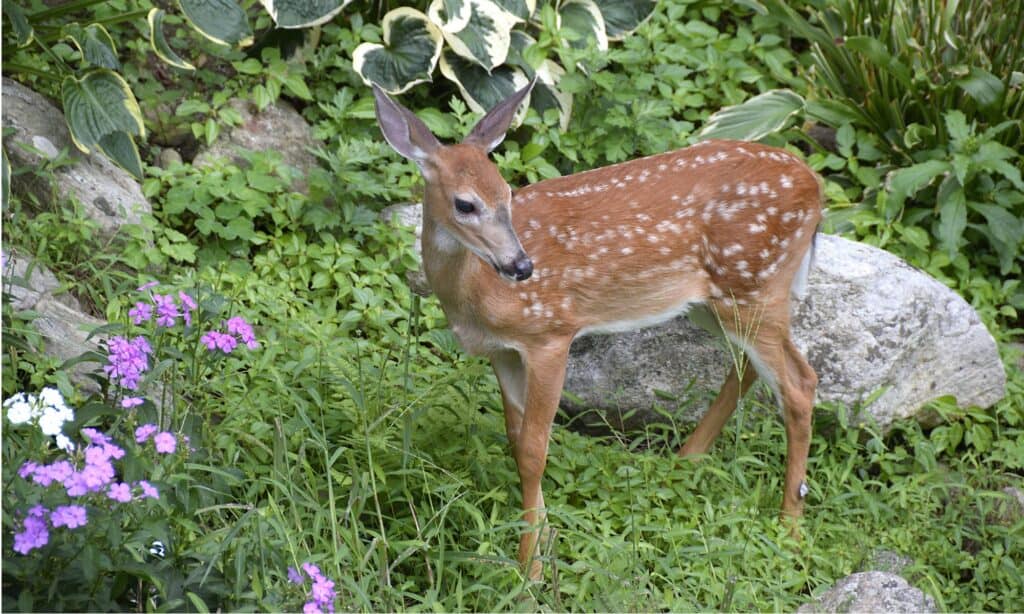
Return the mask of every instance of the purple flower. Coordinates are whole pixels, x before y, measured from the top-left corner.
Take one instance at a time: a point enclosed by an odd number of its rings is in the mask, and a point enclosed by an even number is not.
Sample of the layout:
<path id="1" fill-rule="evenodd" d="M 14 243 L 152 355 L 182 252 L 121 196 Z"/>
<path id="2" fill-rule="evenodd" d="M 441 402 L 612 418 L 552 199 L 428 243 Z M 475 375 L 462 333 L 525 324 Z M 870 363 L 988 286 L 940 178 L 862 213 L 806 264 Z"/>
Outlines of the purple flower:
<path id="1" fill-rule="evenodd" d="M 189 295 L 182 291 L 178 291 L 178 297 L 184 309 L 183 314 L 184 321 L 186 326 L 191 326 L 191 313 L 198 307 L 196 302 Z"/>
<path id="2" fill-rule="evenodd" d="M 142 375 L 149 367 L 148 357 L 152 350 L 145 338 L 141 336 L 136 337 L 130 341 L 121 336 L 115 336 L 108 341 L 108 364 L 103 369 L 111 379 L 123 387 L 132 390 L 136 390 Z"/>
<path id="3" fill-rule="evenodd" d="M 145 424 L 136 428 L 135 433 L 135 438 L 138 444 L 144 443 L 158 431 L 157 425 L 153 424 Z"/>
<path id="4" fill-rule="evenodd" d="M 51 523 L 55 527 L 65 526 L 71 529 L 86 525 L 87 521 L 86 508 L 76 505 L 69 505 L 67 506 L 60 506 L 54 509 L 50 516 Z"/>
<path id="5" fill-rule="evenodd" d="M 302 564 L 302 568 L 313 580 L 321 576 L 321 571 L 317 565 L 307 562 Z"/>
<path id="6" fill-rule="evenodd" d="M 255 338 L 253 330 L 250 324 L 241 317 L 237 316 L 227 320 L 225 324 L 229 333 L 238 337 L 240 341 L 246 344 L 249 349 L 254 349 L 258 348 L 258 343 Z"/>
<path id="7" fill-rule="evenodd" d="M 32 461 L 27 461 L 18 469 L 18 474 L 21 478 L 26 479 L 30 476 L 34 475 L 39 466 L 38 464 Z"/>
<path id="8" fill-rule="evenodd" d="M 139 325 L 148 320 L 152 317 L 153 310 L 150 304 L 139 300 L 129 312 L 129 316 L 131 317 L 134 324 Z"/>
<path id="9" fill-rule="evenodd" d="M 235 338 L 229 334 L 214 330 L 208 332 L 201 337 L 201 341 L 211 351 L 219 349 L 224 353 L 228 354 L 237 346 L 237 342 Z"/>
<path id="10" fill-rule="evenodd" d="M 32 476 L 33 481 L 43 487 L 47 487 L 54 482 L 62 483 L 76 472 L 70 462 L 66 460 L 61 460 L 48 465 L 38 466 L 35 470 Z"/>
<path id="11" fill-rule="evenodd" d="M 131 487 L 126 483 L 118 482 L 112 484 L 108 490 L 107 497 L 113 500 L 121 502 L 128 502 L 132 500 Z"/>
<path id="12" fill-rule="evenodd" d="M 128 409 L 140 405 L 144 402 L 144 399 L 139 397 L 127 397 L 121 400 L 121 404 L 122 408 Z"/>
<path id="13" fill-rule="evenodd" d="M 137 291 L 143 292 L 160 284 L 158 281 L 150 281 L 137 288 Z"/>
<path id="14" fill-rule="evenodd" d="M 159 494 L 158 490 L 147 481 L 141 479 L 136 485 L 140 487 L 142 491 L 140 498 L 150 498 L 157 499 L 159 498 Z"/>
<path id="15" fill-rule="evenodd" d="M 159 326 L 172 327 L 176 324 L 176 319 L 180 314 L 178 307 L 172 295 L 166 295 L 154 294 L 153 299 L 156 305 L 156 311 L 157 317 L 156 321 Z"/>
<path id="16" fill-rule="evenodd" d="M 23 531 L 14 534 L 15 542 L 13 548 L 16 552 L 25 555 L 32 550 L 44 546 L 48 543 L 49 534 L 45 518 L 47 510 L 41 506 L 36 506 L 30 510 L 28 515 L 23 521 Z"/>
<path id="17" fill-rule="evenodd" d="M 302 584 L 304 580 L 301 574 L 293 567 L 289 566 L 287 569 L 288 578 L 290 582 L 297 584 Z"/>
<path id="18" fill-rule="evenodd" d="M 170 454 L 175 453 L 177 441 L 174 435 L 169 432 L 161 432 L 154 437 L 154 442 L 157 452 L 165 454 Z"/>
<path id="19" fill-rule="evenodd" d="M 304 614 L 323 614 L 322 610 L 319 607 L 318 603 L 314 601 L 311 601 L 304 604 L 303 611 Z"/>
<path id="20" fill-rule="evenodd" d="M 325 577 L 317 565 L 307 562 L 302 564 L 302 568 L 313 581 L 312 587 L 309 594 L 310 600 L 304 606 L 304 612 L 334 612 L 334 602 L 336 595 L 334 588 L 334 582 Z M 296 569 L 288 567 L 289 581 L 302 584 L 303 579 Z"/>
<path id="21" fill-rule="evenodd" d="M 310 593 L 311 597 L 320 605 L 326 606 L 333 611 L 333 601 L 335 597 L 334 582 L 322 576 L 315 580 Z"/>

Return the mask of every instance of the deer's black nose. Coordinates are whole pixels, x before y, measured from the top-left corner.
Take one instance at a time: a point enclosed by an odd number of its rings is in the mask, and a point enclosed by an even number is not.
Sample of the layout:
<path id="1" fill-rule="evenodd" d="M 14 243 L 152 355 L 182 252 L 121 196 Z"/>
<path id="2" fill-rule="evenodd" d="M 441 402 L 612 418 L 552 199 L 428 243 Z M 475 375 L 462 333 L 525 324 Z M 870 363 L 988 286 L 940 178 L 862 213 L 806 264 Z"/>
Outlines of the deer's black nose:
<path id="1" fill-rule="evenodd" d="M 533 269 L 533 263 L 531 259 L 524 254 L 524 255 L 518 258 L 514 263 L 514 278 L 518 281 L 522 281 L 527 279 L 532 275 Z"/>

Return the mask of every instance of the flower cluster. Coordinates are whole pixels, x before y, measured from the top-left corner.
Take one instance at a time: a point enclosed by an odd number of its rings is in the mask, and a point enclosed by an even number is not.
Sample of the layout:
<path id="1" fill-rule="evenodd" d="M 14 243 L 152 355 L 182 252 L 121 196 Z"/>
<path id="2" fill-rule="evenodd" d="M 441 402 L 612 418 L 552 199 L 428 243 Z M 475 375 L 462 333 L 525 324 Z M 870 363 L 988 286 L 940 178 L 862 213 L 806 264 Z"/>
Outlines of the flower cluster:
<path id="1" fill-rule="evenodd" d="M 184 292 L 178 291 L 177 298 L 169 293 L 165 295 L 152 293 L 152 303 L 145 301 L 138 301 L 128 313 L 134 324 L 139 325 L 151 320 L 155 316 L 155 321 L 158 326 L 169 328 L 175 326 L 179 317 L 184 321 L 185 326 L 190 326 L 192 322 L 192 314 L 198 306 L 194 299 Z M 145 291 L 157 285 L 157 282 L 150 282 L 138 288 L 139 291 Z"/>
<path id="2" fill-rule="evenodd" d="M 138 336 L 130 340 L 120 336 L 116 336 L 108 340 L 108 365 L 104 366 L 104 370 L 110 378 L 121 386 L 130 390 L 137 390 L 142 375 L 149 367 L 149 356 L 153 351 L 144 336 Z"/>
<path id="3" fill-rule="evenodd" d="M 152 438 L 157 452 L 164 454 L 173 454 L 177 448 L 177 439 L 173 433 L 164 431 L 157 434 L 158 428 L 156 424 L 144 424 L 135 429 L 135 436 L 137 443 L 142 444 Z"/>
<path id="4" fill-rule="evenodd" d="M 334 582 L 325 577 L 317 565 L 307 562 L 300 567 L 312 581 L 312 585 L 307 595 L 308 600 L 305 604 L 303 610 L 304 614 L 320 614 L 324 612 L 334 612 L 334 602 L 336 594 L 334 588 Z M 305 580 L 300 572 L 292 567 L 288 567 L 288 578 L 292 583 L 303 585 Z"/>
<path id="5" fill-rule="evenodd" d="M 37 395 L 19 393 L 4 401 L 3 406 L 6 410 L 7 419 L 13 424 L 18 425 L 28 423 L 36 424 L 45 435 L 56 437 L 57 446 L 66 451 L 71 451 L 74 447 L 69 438 L 62 433 L 63 423 L 74 420 L 74 412 L 67 406 L 61 393 L 55 388 L 47 387 Z"/>
<path id="6" fill-rule="evenodd" d="M 231 353 L 239 342 L 244 343 L 248 349 L 257 349 L 259 345 L 251 325 L 242 317 L 236 316 L 224 321 L 227 333 L 217 330 L 212 330 L 206 333 L 201 337 L 201 341 L 210 351 L 219 350 L 225 354 Z"/>
<path id="7" fill-rule="evenodd" d="M 15 533 L 13 550 L 22 554 L 27 554 L 32 550 L 46 545 L 49 541 L 49 528 L 46 521 L 54 528 L 65 527 L 69 529 L 77 528 L 87 524 L 87 514 L 85 506 L 71 505 L 57 506 L 51 511 L 41 505 L 37 505 L 29 510 L 28 514 L 22 521 L 22 531 Z"/>

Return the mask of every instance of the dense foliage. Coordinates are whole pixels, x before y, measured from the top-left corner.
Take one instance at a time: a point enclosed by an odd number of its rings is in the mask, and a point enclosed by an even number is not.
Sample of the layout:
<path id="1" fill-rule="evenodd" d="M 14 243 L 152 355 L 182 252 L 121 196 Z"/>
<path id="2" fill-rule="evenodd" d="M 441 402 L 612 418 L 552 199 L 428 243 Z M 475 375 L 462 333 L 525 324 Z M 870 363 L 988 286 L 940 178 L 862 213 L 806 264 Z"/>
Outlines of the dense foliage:
<path id="1" fill-rule="evenodd" d="M 98 333 L 123 340 L 81 359 L 108 368 L 87 385 L 73 375 L 76 365 L 47 358 L 29 312 L 14 312 L 8 294 L 20 281 L 3 265 L 3 398 L 24 401 L 3 418 L 3 606 L 5 610 L 298 610 L 305 603 L 348 610 L 793 610 L 888 547 L 915 559 L 907 577 L 949 610 L 1016 610 L 1024 600 L 1024 519 L 1008 515 L 998 491 L 1024 477 L 1024 380 L 1013 344 L 1022 338 L 1024 209 L 1020 45 L 994 45 L 990 30 L 1021 40 L 1019 2 L 918 2 L 826 4 L 665 0 L 634 33 L 606 48 L 554 32 L 542 14 L 531 23 L 538 58 L 558 58 L 560 90 L 573 96 L 572 115 L 533 109 L 494 157 L 513 186 L 686 145 L 716 111 L 770 90 L 789 88 L 808 105 L 766 139 L 799 151 L 827 178 L 830 229 L 894 251 L 969 298 L 1000 344 L 1010 375 L 1006 399 L 990 409 L 959 410 L 948 398 L 932 404 L 945 421 L 931 431 L 906 422 L 885 435 L 848 426 L 849 407 L 818 407 L 803 544 L 793 542 L 777 519 L 784 452 L 784 427 L 746 400 L 707 460 L 692 464 L 673 455 L 687 430 L 668 427 L 600 439 L 556 427 L 545 485 L 551 523 L 557 529 L 544 584 L 527 583 L 515 562 L 519 507 L 496 383 L 485 363 L 461 354 L 434 299 L 413 296 L 403 276 L 418 265 L 411 232 L 377 219 L 383 206 L 417 197 L 418 173 L 383 144 L 373 117 L 372 95 L 352 63 L 358 45 L 381 41 L 383 16 L 397 3 L 353 3 L 293 55 L 276 47 L 265 13 L 249 10 L 259 43 L 249 50 L 217 49 L 167 14 L 169 45 L 191 50 L 195 73 L 170 68 L 150 51 L 145 0 L 116 0 L 70 13 L 68 19 L 106 23 L 147 130 L 139 148 L 153 214 L 108 240 L 68 202 L 42 202 L 21 194 L 4 201 L 3 252 L 33 257 L 57 273 L 68 291 L 110 324 Z M 192 167 L 194 153 L 239 122 L 234 96 L 265 109 L 281 97 L 296 105 L 322 142 L 317 170 L 301 177 L 273 151 Z M 416 84 L 401 96 L 439 136 L 457 140 L 477 118 L 453 81 Z M 81 51 L 57 39 L 45 50 L 28 46 L 5 58 L 4 70 L 46 94 L 57 95 L 56 62 L 76 62 Z M 43 417 L 68 414 L 42 405 L 30 421 L 25 396 L 55 387 L 74 414 L 61 431 L 78 450 L 68 453 Z M 74 498 L 62 483 L 69 473 L 108 476 L 102 486 Z M 834 145 L 806 137 L 812 119 L 834 130 Z M 175 148 L 186 162 L 153 166 L 161 148 Z M 11 169 L 46 178 L 52 167 Z"/>

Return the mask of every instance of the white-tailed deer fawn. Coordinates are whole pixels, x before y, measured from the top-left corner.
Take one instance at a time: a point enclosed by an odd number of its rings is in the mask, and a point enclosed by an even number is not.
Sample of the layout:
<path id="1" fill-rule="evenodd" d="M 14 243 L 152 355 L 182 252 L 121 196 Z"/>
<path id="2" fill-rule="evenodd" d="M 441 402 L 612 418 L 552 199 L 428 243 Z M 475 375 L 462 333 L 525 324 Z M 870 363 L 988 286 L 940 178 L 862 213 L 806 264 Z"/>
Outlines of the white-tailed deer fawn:
<path id="1" fill-rule="evenodd" d="M 425 180 L 422 251 L 424 270 L 457 338 L 467 351 L 489 358 L 501 387 L 507 431 L 521 480 L 523 515 L 530 528 L 522 535 L 518 556 L 531 578 L 539 579 L 542 569 L 537 554 L 545 508 L 541 487 L 552 421 L 559 404 L 570 345 L 575 337 L 592 332 L 624 330 L 661 322 L 699 306 L 746 355 L 755 369 L 732 368 L 718 396 L 679 453 L 686 456 L 706 452 L 741 398 L 759 376 L 769 384 L 782 406 L 788 445 L 782 512 L 792 518 L 802 513 L 816 375 L 790 339 L 790 292 L 806 278 L 814 234 L 821 218 L 822 195 L 818 177 L 796 157 L 783 150 L 746 142 L 708 141 L 684 149 L 537 183 L 513 192 L 487 156 L 503 140 L 514 113 L 530 91 L 528 86 L 486 113 L 462 144 L 443 146 L 414 114 L 374 87 L 378 120 L 385 138 L 396 151 L 417 164 Z"/>

